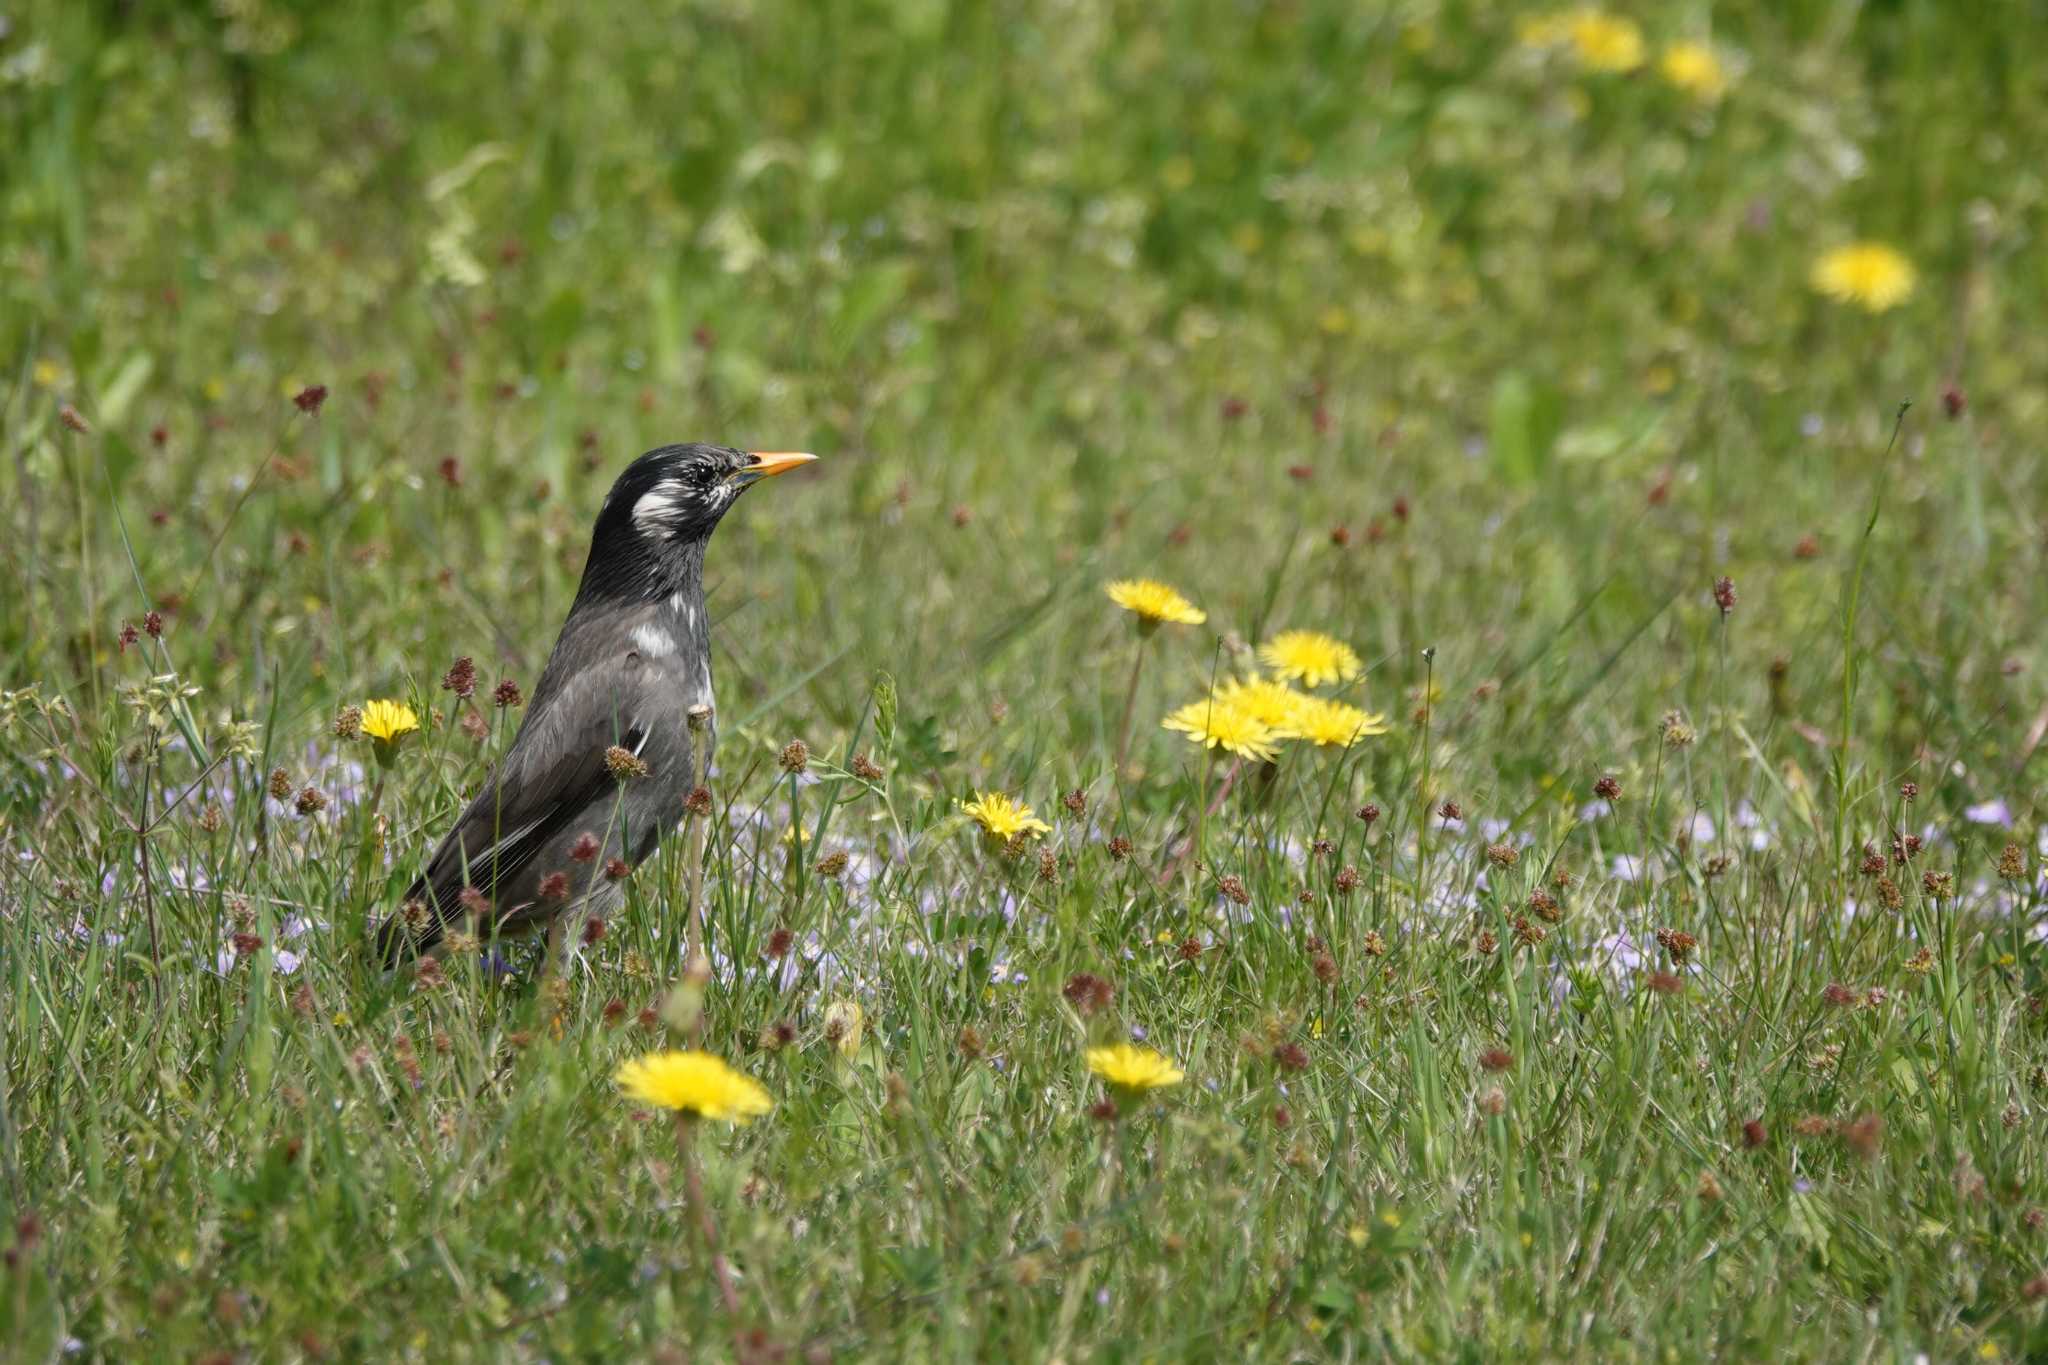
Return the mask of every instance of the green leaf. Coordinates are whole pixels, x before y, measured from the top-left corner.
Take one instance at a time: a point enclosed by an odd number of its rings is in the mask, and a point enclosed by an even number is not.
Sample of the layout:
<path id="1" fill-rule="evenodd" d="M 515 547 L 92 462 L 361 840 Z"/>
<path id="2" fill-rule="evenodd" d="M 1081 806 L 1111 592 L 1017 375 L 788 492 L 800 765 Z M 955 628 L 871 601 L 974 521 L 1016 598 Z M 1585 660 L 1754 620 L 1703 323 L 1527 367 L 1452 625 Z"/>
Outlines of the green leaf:
<path id="1" fill-rule="evenodd" d="M 1795 1193 L 1789 1198 L 1787 1226 L 1791 1235 L 1810 1249 L 1824 1266 L 1830 1259 L 1831 1234 L 1820 1203 L 1815 1196 L 1805 1193 Z"/>
<path id="2" fill-rule="evenodd" d="M 1499 378 L 1493 396 L 1491 422 L 1491 452 L 1496 471 L 1504 482 L 1523 488 L 1538 482 L 1547 470 L 1561 426 L 1562 402 L 1556 390 L 1519 371 L 1509 371 Z"/>
<path id="3" fill-rule="evenodd" d="M 872 694 L 875 710 L 875 727 L 879 750 L 887 754 L 893 745 L 897 712 L 897 697 L 896 686 L 892 675 L 885 671 L 876 673 L 872 686 Z"/>
<path id="4" fill-rule="evenodd" d="M 153 355 L 145 351 L 135 351 L 127 357 L 99 394 L 97 416 L 102 423 L 111 426 L 121 422 L 154 369 Z"/>

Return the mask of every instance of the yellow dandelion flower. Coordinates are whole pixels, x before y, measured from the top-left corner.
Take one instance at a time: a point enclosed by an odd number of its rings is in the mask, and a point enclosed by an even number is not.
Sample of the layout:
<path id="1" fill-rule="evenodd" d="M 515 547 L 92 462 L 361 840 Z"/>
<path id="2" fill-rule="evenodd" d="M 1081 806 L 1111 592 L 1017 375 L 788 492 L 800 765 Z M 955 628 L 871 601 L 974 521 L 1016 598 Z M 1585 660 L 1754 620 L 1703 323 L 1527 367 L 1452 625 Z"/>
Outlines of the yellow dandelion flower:
<path id="1" fill-rule="evenodd" d="M 377 698 L 365 703 L 360 722 L 360 732 L 381 745 L 395 744 L 403 735 L 419 730 L 420 723 L 416 713 L 404 702 Z"/>
<path id="2" fill-rule="evenodd" d="M 1901 252 L 1877 242 L 1856 242 L 1828 251 L 1814 264 L 1810 279 L 1813 289 L 1837 301 L 1856 304 L 1873 313 L 1885 311 L 1905 301 L 1913 291 L 1917 276 L 1912 264 Z"/>
<path id="3" fill-rule="evenodd" d="M 1238 756 L 1259 761 L 1270 761 L 1277 757 L 1279 737 L 1271 727 L 1243 708 L 1228 704 L 1213 696 L 1188 703 L 1168 715 L 1161 723 L 1164 728 L 1182 733 L 1205 748 L 1221 748 Z"/>
<path id="4" fill-rule="evenodd" d="M 1309 699 L 1307 695 L 1282 682 L 1255 675 L 1244 680 L 1230 679 L 1218 685 L 1212 694 L 1217 703 L 1241 712 L 1278 731 L 1286 728 L 1294 716 L 1300 703 Z"/>
<path id="5" fill-rule="evenodd" d="M 1155 1050 L 1127 1042 L 1108 1046 L 1089 1048 L 1084 1056 L 1089 1070 L 1115 1089 L 1130 1094 L 1176 1085 L 1184 1079 L 1184 1073 L 1169 1059 Z"/>
<path id="6" fill-rule="evenodd" d="M 1568 21 L 1567 36 L 1578 62 L 1593 70 L 1615 73 L 1631 72 L 1641 66 L 1646 58 L 1642 33 L 1633 21 L 1592 9 L 1583 9 L 1573 14 Z"/>
<path id="7" fill-rule="evenodd" d="M 36 360 L 32 370 L 32 381 L 38 388 L 53 389 L 62 385 L 65 379 L 65 372 L 62 366 L 50 359 L 44 358 Z"/>
<path id="8" fill-rule="evenodd" d="M 1006 841 L 1018 837 L 1038 837 L 1050 832 L 1052 827 L 1034 816 L 1033 808 L 1002 793 L 979 793 L 973 801 L 959 803 L 961 810 L 979 824 L 990 836 Z"/>
<path id="9" fill-rule="evenodd" d="M 613 1079 L 627 1099 L 727 1123 L 744 1124 L 774 1107 L 769 1093 L 758 1083 L 709 1052 L 668 1050 L 625 1061 L 616 1071 Z"/>
<path id="10" fill-rule="evenodd" d="M 1322 633 L 1289 629 L 1259 647 L 1258 658 L 1282 678 L 1312 687 L 1332 682 L 1343 683 L 1356 679 L 1363 670 L 1359 656 L 1346 644 Z"/>
<path id="11" fill-rule="evenodd" d="M 1321 746 L 1348 747 L 1359 739 L 1388 733 L 1385 715 L 1367 712 L 1356 706 L 1324 698 L 1303 697 L 1286 723 L 1285 730 L 1289 736 Z"/>
<path id="12" fill-rule="evenodd" d="M 1660 59 L 1658 69 L 1663 78 L 1672 86 L 1702 101 L 1717 101 L 1725 91 L 1728 81 L 1726 71 L 1710 45 L 1696 41 L 1681 41 L 1667 46 Z"/>
<path id="13" fill-rule="evenodd" d="M 1164 623 L 1199 625 L 1206 621 L 1206 613 L 1172 588 L 1153 579 L 1116 580 L 1106 585 L 1106 593 L 1116 605 L 1139 616 L 1141 625 Z"/>

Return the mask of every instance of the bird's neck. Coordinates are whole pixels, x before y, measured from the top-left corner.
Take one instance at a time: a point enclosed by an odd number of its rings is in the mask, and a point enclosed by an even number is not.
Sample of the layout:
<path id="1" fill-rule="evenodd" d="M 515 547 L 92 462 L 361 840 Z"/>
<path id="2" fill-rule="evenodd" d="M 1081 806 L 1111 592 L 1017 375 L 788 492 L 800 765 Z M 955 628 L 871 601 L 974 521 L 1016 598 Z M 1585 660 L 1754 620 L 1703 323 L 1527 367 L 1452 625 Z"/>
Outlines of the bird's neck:
<path id="1" fill-rule="evenodd" d="M 606 549 L 606 537 L 595 538 L 577 594 L 577 606 L 590 602 L 659 605 L 672 612 L 694 607 L 701 614 L 704 594 L 703 575 L 705 541 L 699 540 L 678 543 L 640 541 L 635 544 L 616 544 Z"/>

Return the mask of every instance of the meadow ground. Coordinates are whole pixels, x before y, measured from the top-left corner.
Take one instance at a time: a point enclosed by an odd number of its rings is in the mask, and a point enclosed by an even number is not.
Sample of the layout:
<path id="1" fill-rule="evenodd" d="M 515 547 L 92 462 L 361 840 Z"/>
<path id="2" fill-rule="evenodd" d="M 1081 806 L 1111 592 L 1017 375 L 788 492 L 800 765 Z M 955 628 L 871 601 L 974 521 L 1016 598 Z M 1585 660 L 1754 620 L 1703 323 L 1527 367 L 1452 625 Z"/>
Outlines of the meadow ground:
<path id="1" fill-rule="evenodd" d="M 0 1048 L 0 1353 L 11 1359 L 2017 1359 L 2048 1354 L 2048 1064 L 2042 864 L 2048 258 L 2037 6 L 1741 0 L 1564 14 L 1475 3 L 893 3 L 27 0 L 0 17 L 0 557 Z M 824 457 L 742 502 L 711 548 L 722 744 L 704 818 L 710 980 L 686 982 L 687 838 L 631 878 L 627 909 L 552 983 L 518 944 L 387 979 L 361 945 L 519 720 L 498 685 L 533 686 L 612 474 L 650 445 L 699 437 Z M 747 1125 L 672 1119 L 613 1079 L 630 1058 L 695 1042 L 761 1083 L 774 1106 Z M 1106 587 L 1140 576 L 1172 584 L 1205 618 L 1145 626 Z M 382 755 L 336 717 L 375 698 L 405 702 L 421 725 Z M 1043 823 L 1000 839 L 964 805 L 995 792 Z"/>

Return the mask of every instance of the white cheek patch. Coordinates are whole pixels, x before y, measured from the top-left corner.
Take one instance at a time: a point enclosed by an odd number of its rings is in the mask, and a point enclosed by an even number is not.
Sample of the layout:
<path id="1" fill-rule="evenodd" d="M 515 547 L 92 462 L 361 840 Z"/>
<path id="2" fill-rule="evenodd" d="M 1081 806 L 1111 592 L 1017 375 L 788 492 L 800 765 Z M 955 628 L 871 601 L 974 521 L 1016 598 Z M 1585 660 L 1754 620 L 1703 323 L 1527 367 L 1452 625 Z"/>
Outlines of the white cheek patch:
<path id="1" fill-rule="evenodd" d="M 634 628 L 630 634 L 630 640 L 643 656 L 652 659 L 663 658 L 675 652 L 676 644 L 672 636 L 666 631 L 652 624 L 642 624 Z"/>
<path id="2" fill-rule="evenodd" d="M 641 496 L 633 506 L 632 519 L 637 528 L 646 533 L 657 533 L 671 523 L 681 504 L 676 495 L 679 486 L 673 481 L 665 481 Z"/>

